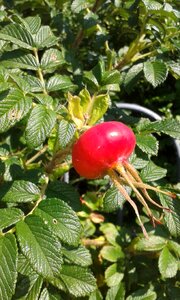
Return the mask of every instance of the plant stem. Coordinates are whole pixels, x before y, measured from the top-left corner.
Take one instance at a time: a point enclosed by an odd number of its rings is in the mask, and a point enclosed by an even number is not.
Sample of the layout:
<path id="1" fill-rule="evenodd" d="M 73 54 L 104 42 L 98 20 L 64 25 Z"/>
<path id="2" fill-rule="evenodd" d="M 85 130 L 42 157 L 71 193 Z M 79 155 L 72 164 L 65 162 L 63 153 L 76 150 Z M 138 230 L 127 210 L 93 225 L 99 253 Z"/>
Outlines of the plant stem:
<path id="1" fill-rule="evenodd" d="M 46 95 L 48 95 L 48 93 L 45 87 L 45 82 L 42 71 L 40 67 L 38 67 L 37 72 L 39 78 L 41 82 L 43 89 L 43 93 Z M 38 65 L 40 64 L 39 59 L 38 53 L 38 49 L 36 48 L 33 49 L 33 50 L 36 61 Z"/>
<path id="2" fill-rule="evenodd" d="M 45 168 L 45 170 L 48 174 L 52 173 L 52 172 L 56 167 L 57 165 L 61 164 L 66 157 L 66 156 L 70 154 L 71 152 L 72 145 L 70 144 L 69 146 L 64 149 L 60 150 L 56 153 L 54 155 L 52 159 L 47 165 Z"/>
<path id="3" fill-rule="evenodd" d="M 27 159 L 26 165 L 28 165 L 32 163 L 34 161 L 45 152 L 46 152 L 47 148 L 48 150 L 48 145 L 45 145 L 44 147 L 33 156 L 28 160 Z"/>

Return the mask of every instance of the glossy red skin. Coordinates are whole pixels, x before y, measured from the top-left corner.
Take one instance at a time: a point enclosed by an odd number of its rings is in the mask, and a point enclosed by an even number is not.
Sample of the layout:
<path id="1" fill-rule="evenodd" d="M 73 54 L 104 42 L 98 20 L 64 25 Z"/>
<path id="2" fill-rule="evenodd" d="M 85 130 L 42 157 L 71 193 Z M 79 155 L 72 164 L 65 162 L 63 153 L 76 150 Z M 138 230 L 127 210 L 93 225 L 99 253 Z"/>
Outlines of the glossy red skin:
<path id="1" fill-rule="evenodd" d="M 122 162 L 128 159 L 132 153 L 135 147 L 136 141 L 135 136 L 133 132 L 129 127 L 124 124 L 120 122 L 113 121 L 109 121 L 95 125 L 82 134 L 73 147 L 72 154 L 72 162 L 74 167 L 78 174 L 88 179 L 93 179 L 103 177 L 107 173 L 108 169 L 113 168 L 118 162 Z"/>

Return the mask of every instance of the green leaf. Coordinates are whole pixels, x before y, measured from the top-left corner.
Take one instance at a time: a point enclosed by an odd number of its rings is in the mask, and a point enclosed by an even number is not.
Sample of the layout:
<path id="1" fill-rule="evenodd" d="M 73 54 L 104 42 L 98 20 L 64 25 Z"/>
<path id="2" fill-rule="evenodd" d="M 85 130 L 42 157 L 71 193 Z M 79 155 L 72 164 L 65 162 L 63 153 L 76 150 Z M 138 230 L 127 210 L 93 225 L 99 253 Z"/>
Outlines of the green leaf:
<path id="1" fill-rule="evenodd" d="M 43 278 L 36 273 L 32 268 L 28 260 L 21 254 L 18 258 L 18 277 L 17 281 L 15 294 L 13 299 L 17 299 L 38 300 L 38 299 L 43 282 Z"/>
<path id="2" fill-rule="evenodd" d="M 107 71 L 102 74 L 101 85 L 101 87 L 102 85 L 101 90 L 116 91 L 118 91 L 121 89 L 119 88 L 120 82 L 120 75 L 119 71 L 115 70 L 111 70 L 113 71 Z"/>
<path id="3" fill-rule="evenodd" d="M 66 258 L 66 260 L 70 263 L 76 264 L 80 266 L 86 267 L 92 264 L 92 260 L 90 252 L 83 246 L 79 246 L 78 248 L 72 249 L 62 248 L 62 252 L 63 254 Z"/>
<path id="4" fill-rule="evenodd" d="M 25 97 L 21 90 L 17 89 L 13 89 L 15 90 L 10 91 L 6 98 L 1 101 L 0 102 L 0 132 L 4 132 L 8 130 L 9 128 L 13 126 L 25 116 L 31 108 L 32 102 L 31 98 L 27 97 Z"/>
<path id="5" fill-rule="evenodd" d="M 38 65 L 36 60 L 34 56 L 31 54 L 24 51 L 18 49 L 10 52 L 5 52 L 0 58 L 1 64 L 7 68 L 20 68 L 30 70 L 36 70 L 38 69 Z"/>
<path id="6" fill-rule="evenodd" d="M 54 35 L 49 26 L 41 26 L 39 30 L 34 37 L 34 42 L 36 46 L 38 49 L 42 49 L 46 47 L 48 47 L 48 48 L 53 46 L 58 43 L 58 38 Z"/>
<path id="7" fill-rule="evenodd" d="M 58 125 L 58 133 L 57 137 L 59 146 L 63 149 L 64 148 L 71 142 L 74 136 L 76 129 L 74 123 L 67 121 L 63 119 L 60 121 Z"/>
<path id="8" fill-rule="evenodd" d="M 144 75 L 147 81 L 151 83 L 154 86 L 152 87 L 156 87 L 165 81 L 168 73 L 166 65 L 162 62 L 158 61 L 153 61 L 155 62 L 145 62 L 144 65 Z"/>
<path id="9" fill-rule="evenodd" d="M 93 73 L 92 71 L 85 71 L 84 73 L 84 77 L 85 83 L 86 81 L 88 85 L 96 91 L 97 91 L 99 87 L 99 83 L 96 77 Z"/>
<path id="10" fill-rule="evenodd" d="M 53 197 L 58 198 L 62 200 L 68 204 L 70 206 L 71 206 L 74 211 L 79 211 L 81 210 L 80 197 L 80 196 L 76 189 L 71 185 L 64 182 L 58 181 L 54 181 L 48 185 L 48 190 L 47 188 L 46 193 L 47 197 L 51 198 Z"/>
<path id="11" fill-rule="evenodd" d="M 180 202 L 178 198 L 173 199 L 165 195 L 161 194 L 159 194 L 159 197 L 162 205 L 171 209 L 172 212 L 173 213 L 164 211 L 164 215 L 165 223 L 168 229 L 172 236 L 176 237 L 180 236 Z"/>
<path id="12" fill-rule="evenodd" d="M 63 300 L 63 299 L 60 295 L 59 291 L 50 287 L 46 288 L 46 286 L 42 291 L 40 297 L 37 299 L 42 300 Z"/>
<path id="13" fill-rule="evenodd" d="M 98 290 L 93 291 L 90 295 L 89 300 L 103 300 L 102 294 L 101 294 L 100 290 L 96 289 Z"/>
<path id="14" fill-rule="evenodd" d="M 91 6 L 91 2 L 86 0 L 74 0 L 71 5 L 71 9 L 74 13 L 78 13 L 82 10 Z"/>
<path id="15" fill-rule="evenodd" d="M 180 139 L 180 123 L 178 120 L 172 119 L 167 119 L 167 118 L 160 121 L 157 121 L 149 123 L 145 123 L 143 127 L 142 126 L 141 130 L 144 131 L 148 132 L 146 131 L 161 133 L 161 132 L 170 136 L 174 138 Z"/>
<path id="16" fill-rule="evenodd" d="M 26 75 L 24 78 L 30 86 L 30 91 L 33 92 L 43 92 L 44 88 L 44 86 L 43 86 L 41 81 L 37 77 L 29 75 Z"/>
<path id="17" fill-rule="evenodd" d="M 63 57 L 61 52 L 59 50 L 51 48 L 51 49 L 46 50 L 43 55 L 41 59 L 41 68 L 45 70 L 59 66 L 65 63 L 65 61 Z"/>
<path id="18" fill-rule="evenodd" d="M 49 92 L 54 91 L 63 90 L 63 91 L 65 90 L 69 90 L 67 91 L 74 89 L 75 87 L 75 86 L 71 81 L 69 76 L 61 75 L 53 75 L 55 76 L 50 77 L 47 83 L 47 89 Z"/>
<path id="19" fill-rule="evenodd" d="M 154 252 L 162 250 L 166 244 L 166 240 L 163 238 L 159 236 L 149 236 L 149 238 L 148 239 L 144 238 L 137 238 L 132 242 L 132 246 L 135 251 L 140 251 Z"/>
<path id="20" fill-rule="evenodd" d="M 144 288 L 140 289 L 139 289 L 131 294 L 131 295 L 126 298 L 126 300 L 155 300 L 157 299 L 157 295 L 156 292 L 150 289 Z"/>
<path id="21" fill-rule="evenodd" d="M 119 284 L 114 286 L 109 289 L 108 290 L 105 300 L 124 300 L 125 298 L 125 289 L 123 284 L 121 283 Z"/>
<path id="22" fill-rule="evenodd" d="M 178 257 L 176 258 L 180 258 L 180 244 L 177 243 L 177 242 L 170 240 L 168 240 L 167 246 L 169 250 L 174 252 L 174 254 Z"/>
<path id="23" fill-rule="evenodd" d="M 24 76 L 24 78 L 22 77 L 18 74 L 19 75 L 13 74 L 11 74 L 10 77 L 20 90 L 25 94 L 29 92 L 30 92 L 30 86 L 27 81 L 27 79 L 26 81 Z"/>
<path id="24" fill-rule="evenodd" d="M 131 155 L 129 160 L 132 165 L 137 169 L 141 169 L 145 167 L 148 163 L 149 162 L 149 158 L 148 155 L 142 152 L 139 155 L 137 148 L 136 151 L 138 153 L 135 153 L 135 152 Z"/>
<path id="25" fill-rule="evenodd" d="M 77 216 L 73 210 L 64 202 L 59 199 L 53 198 L 51 199 L 47 199 L 41 202 L 35 211 L 35 214 L 42 218 L 52 232 L 57 236 L 64 242 L 70 245 L 77 245 L 79 242 L 80 237 L 82 230 L 81 225 Z"/>
<path id="26" fill-rule="evenodd" d="M 109 243 L 115 246 L 119 245 L 118 244 L 119 236 L 120 234 L 118 230 L 114 224 L 110 223 L 102 223 L 100 227 L 100 231 L 105 235 L 105 237 Z"/>
<path id="27" fill-rule="evenodd" d="M 106 212 L 112 212 L 118 210 L 120 207 L 122 210 L 123 206 L 124 202 L 125 202 L 125 198 L 123 196 L 115 186 L 114 186 L 110 188 L 109 188 L 107 192 L 105 194 L 103 200 L 103 210 Z M 126 186 L 125 189 L 126 189 L 129 194 L 131 190 L 130 188 Z"/>
<path id="28" fill-rule="evenodd" d="M 157 140 L 154 136 L 140 133 L 136 135 L 136 141 L 137 145 L 141 150 L 147 154 L 153 155 L 157 155 L 158 153 L 158 148 L 159 144 Z"/>
<path id="29" fill-rule="evenodd" d="M 109 245 L 105 246 L 101 249 L 100 254 L 103 258 L 111 262 L 115 262 L 121 258 L 121 259 L 124 258 L 124 253 L 122 251 L 121 247 L 117 245 L 116 246 L 112 246 Z"/>
<path id="30" fill-rule="evenodd" d="M 21 220 L 24 215 L 24 214 L 20 209 L 16 208 L 4 208 L 0 209 L 0 217 L 1 215 L 0 222 L 0 230 L 1 230 L 8 227 L 13 224 L 17 223 L 20 219 Z"/>
<path id="31" fill-rule="evenodd" d="M 168 249 L 168 247 L 164 247 L 164 248 L 161 252 L 159 257 L 158 264 L 159 270 L 163 278 L 170 278 L 175 277 L 178 269 L 178 263 L 176 259 L 171 253 Z"/>
<path id="32" fill-rule="evenodd" d="M 32 34 L 36 34 L 39 29 L 40 29 L 41 23 L 41 18 L 37 15 L 35 16 L 30 16 L 24 19 L 24 26 L 26 23 L 26 27 L 31 33 Z"/>
<path id="33" fill-rule="evenodd" d="M 39 104 L 34 107 L 29 117 L 26 129 L 26 139 L 27 143 L 31 148 L 35 148 L 41 145 L 49 135 L 56 122 L 56 113 L 45 106 Z"/>
<path id="34" fill-rule="evenodd" d="M 3 198 L 3 201 L 13 203 L 32 202 L 36 201 L 39 199 L 40 195 L 40 191 L 38 187 L 33 183 L 28 181 L 20 180 L 15 180 L 12 185 L 8 191 Z"/>
<path id="35" fill-rule="evenodd" d="M 141 177 L 144 182 L 149 182 L 158 180 L 166 176 L 167 170 L 156 165 L 151 161 L 146 165 L 146 166 L 143 170 L 142 168 L 141 174 L 140 172 Z"/>
<path id="36" fill-rule="evenodd" d="M 96 289 L 96 281 L 95 279 L 89 270 L 85 268 L 77 266 L 63 265 L 61 271 L 60 276 L 59 276 L 66 286 L 70 294 L 74 295 L 76 297 L 80 297 L 88 295 Z"/>
<path id="37" fill-rule="evenodd" d="M 92 106 L 90 110 L 90 119 L 88 121 L 88 125 L 92 125 L 96 123 L 99 119 L 101 119 L 107 110 L 109 105 L 109 98 L 108 94 L 104 94 L 106 95 L 99 95 L 95 97 L 94 98 L 91 105 Z"/>
<path id="38" fill-rule="evenodd" d="M 56 276 L 59 276 L 60 271 L 62 262 L 61 253 L 61 245 L 58 239 L 54 236 L 45 223 L 40 217 L 34 215 L 30 215 L 23 221 L 18 222 L 16 225 L 16 231 L 19 243 L 23 254 L 27 257 L 31 264 L 34 270 L 36 270 L 38 274 L 42 275 L 45 279 L 52 279 Z"/>
<path id="39" fill-rule="evenodd" d="M 143 68 L 143 64 L 142 63 L 138 63 L 140 64 L 133 65 L 128 71 L 125 76 L 124 82 L 123 83 L 127 92 L 133 91 L 132 90 L 132 89 L 137 82 L 140 77 L 142 73 Z"/>
<path id="40" fill-rule="evenodd" d="M 12 234 L 7 234 L 3 236 L 0 236 L 0 272 L 1 276 L 0 285 L 0 299 L 7 300 L 11 299 L 13 294 L 14 294 L 17 277 L 17 248 L 15 236 Z"/>
<path id="41" fill-rule="evenodd" d="M 26 49 L 33 50 L 34 43 L 32 35 L 31 36 L 30 32 L 20 25 L 16 23 L 17 24 L 10 24 L 4 27 L 0 32 L 0 39 L 8 41 L 13 43 L 22 48 Z"/>
<path id="42" fill-rule="evenodd" d="M 160 10 L 162 8 L 162 4 L 157 1 L 153 0 L 142 0 L 142 1 L 147 9 L 150 10 Z"/>
<path id="43" fill-rule="evenodd" d="M 124 272 L 123 274 L 121 270 L 120 272 L 120 269 L 117 263 L 115 263 L 111 265 L 106 269 L 105 274 L 105 279 L 107 286 L 111 287 L 114 286 L 119 285 L 122 280 L 124 276 Z"/>

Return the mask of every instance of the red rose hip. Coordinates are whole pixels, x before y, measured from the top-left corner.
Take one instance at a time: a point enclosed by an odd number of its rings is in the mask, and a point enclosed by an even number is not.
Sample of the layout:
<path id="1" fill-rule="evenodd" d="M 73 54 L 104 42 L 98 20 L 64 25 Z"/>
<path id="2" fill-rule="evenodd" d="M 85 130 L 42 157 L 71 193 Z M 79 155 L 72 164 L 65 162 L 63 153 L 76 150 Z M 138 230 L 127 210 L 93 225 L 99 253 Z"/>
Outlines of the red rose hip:
<path id="1" fill-rule="evenodd" d="M 109 175 L 113 182 L 133 208 L 139 221 L 140 225 L 145 236 L 148 237 L 146 230 L 140 218 L 137 206 L 135 202 L 130 197 L 123 185 L 129 185 L 135 193 L 137 198 L 145 208 L 155 227 L 155 223 L 161 223 L 161 221 L 153 216 L 151 211 L 146 201 L 147 200 L 158 207 L 170 211 L 169 209 L 163 207 L 152 199 L 148 194 L 147 189 L 162 193 L 174 198 L 174 194 L 164 191 L 152 186 L 143 183 L 137 171 L 128 161 L 128 159 L 134 150 L 136 143 L 135 135 L 131 129 L 123 123 L 114 121 L 110 121 L 95 125 L 84 132 L 73 146 L 72 153 L 72 163 L 78 174 L 88 179 L 102 178 L 105 175 Z"/>
<path id="2" fill-rule="evenodd" d="M 93 179 L 101 177 L 107 173 L 108 169 L 111 169 L 116 163 L 121 162 L 127 160 L 134 150 L 136 141 L 135 136 L 132 130 L 121 122 L 111 121 L 113 122 L 106 122 L 96 125 L 85 132 L 81 136 L 77 142 L 73 145 L 72 159 L 73 165 L 76 170 L 80 175 L 89 179 Z"/>

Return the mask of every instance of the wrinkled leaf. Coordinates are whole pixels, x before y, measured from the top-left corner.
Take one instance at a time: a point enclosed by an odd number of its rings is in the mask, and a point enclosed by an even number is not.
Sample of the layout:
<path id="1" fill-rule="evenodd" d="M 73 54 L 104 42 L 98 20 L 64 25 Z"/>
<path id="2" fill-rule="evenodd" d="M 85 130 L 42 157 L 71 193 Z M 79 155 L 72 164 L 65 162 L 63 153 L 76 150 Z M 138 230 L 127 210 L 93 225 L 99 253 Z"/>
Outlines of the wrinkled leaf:
<path id="1" fill-rule="evenodd" d="M 27 143 L 31 148 L 35 148 L 39 146 L 43 143 L 50 133 L 55 124 L 56 120 L 56 116 L 55 112 L 49 109 L 45 106 L 39 104 L 33 108 L 29 117 L 26 129 L 26 139 Z"/>
<path id="2" fill-rule="evenodd" d="M 168 73 L 166 65 L 162 62 L 158 61 L 153 61 L 155 62 L 145 62 L 144 65 L 144 75 L 147 81 L 151 83 L 154 86 L 152 87 L 156 87 L 165 81 Z"/>
<path id="3" fill-rule="evenodd" d="M 73 245 L 77 245 L 79 242 L 80 237 L 81 233 L 82 230 L 81 225 L 77 216 L 74 212 L 66 203 L 59 199 L 53 198 L 49 199 L 47 199 L 41 202 L 35 211 L 35 214 L 42 218 L 52 232 L 57 236 L 64 242 L 67 244 Z"/>
<path id="4" fill-rule="evenodd" d="M 62 262 L 61 253 L 61 245 L 58 239 L 54 236 L 45 223 L 40 217 L 34 215 L 30 215 L 23 221 L 18 222 L 16 225 L 16 231 L 18 239 L 21 249 L 22 253 L 27 257 L 30 262 L 32 266 L 37 272 L 37 273 L 41 275 L 45 278 L 50 279 L 54 277 L 55 275 L 58 276 L 60 272 Z"/>
<path id="5" fill-rule="evenodd" d="M 139 148 L 144 152 L 151 155 L 157 155 L 158 151 L 158 146 L 159 144 L 157 140 L 154 136 L 145 134 L 137 134 L 136 137 L 136 141 Z"/>
<path id="6" fill-rule="evenodd" d="M 38 187 L 33 183 L 28 181 L 20 180 L 16 180 L 18 181 L 14 181 L 12 185 L 8 191 L 3 198 L 3 201 L 12 203 L 17 202 L 15 203 L 28 202 L 37 201 L 40 196 L 40 191 Z"/>
<path id="7" fill-rule="evenodd" d="M 8 227 L 13 224 L 17 223 L 20 219 L 21 220 L 24 215 L 22 211 L 20 209 L 16 208 L 4 208 L 0 209 L 0 217 L 1 215 L 0 222 L 0 230 L 1 230 Z"/>
<path id="8" fill-rule="evenodd" d="M 7 234 L 3 236 L 0 236 L 0 272 L 1 276 L 0 285 L 0 299 L 7 300 L 11 299 L 13 294 L 14 294 L 17 277 L 17 248 L 15 236 L 12 234 Z"/>
<path id="9" fill-rule="evenodd" d="M 74 295 L 75 297 L 79 297 L 83 296 L 88 295 L 93 291 L 96 289 L 96 283 L 95 279 L 89 270 L 85 268 L 77 266 L 63 265 L 61 271 L 60 276 L 59 276 L 66 286 L 70 294 Z"/>

